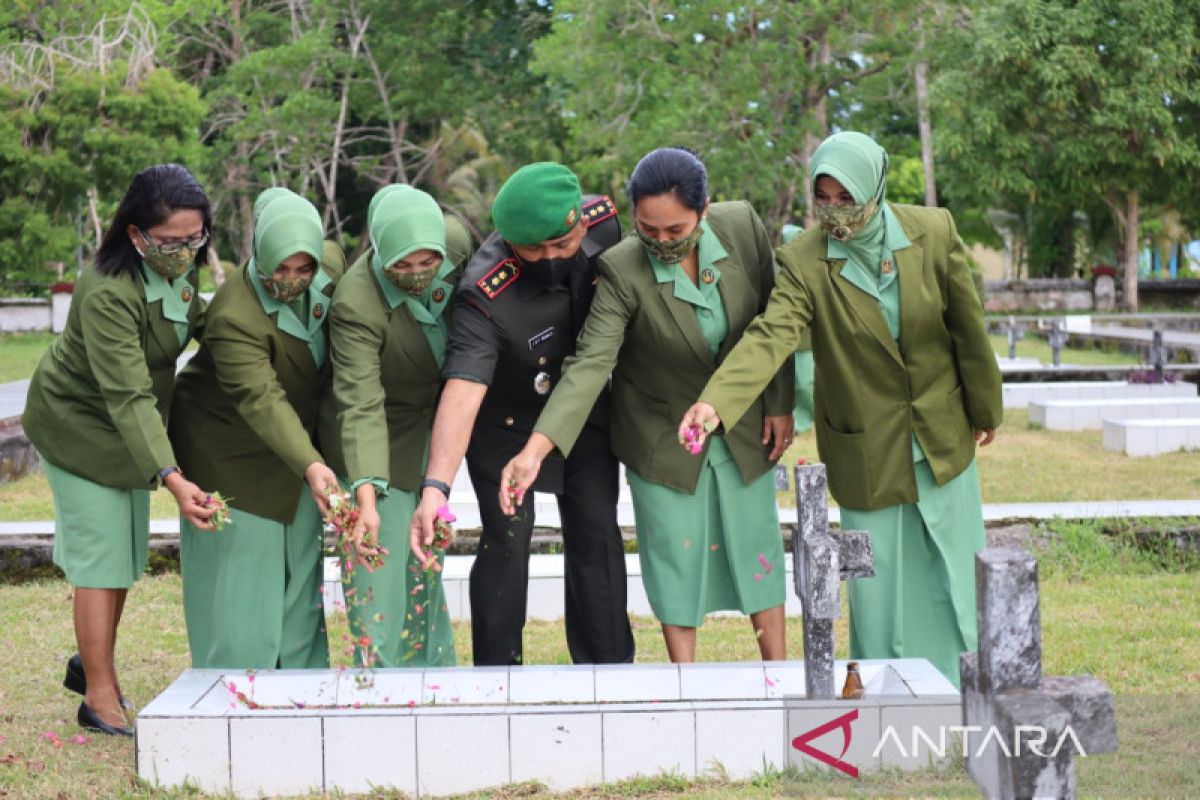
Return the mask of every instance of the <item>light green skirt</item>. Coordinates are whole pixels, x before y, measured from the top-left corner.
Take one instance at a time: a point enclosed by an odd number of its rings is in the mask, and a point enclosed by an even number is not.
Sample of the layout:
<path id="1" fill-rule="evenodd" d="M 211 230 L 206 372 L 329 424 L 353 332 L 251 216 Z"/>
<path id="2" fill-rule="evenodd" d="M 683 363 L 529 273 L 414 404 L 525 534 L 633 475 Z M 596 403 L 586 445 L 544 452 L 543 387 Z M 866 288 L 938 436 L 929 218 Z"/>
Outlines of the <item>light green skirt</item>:
<path id="1" fill-rule="evenodd" d="M 795 404 L 793 412 L 794 430 L 798 432 L 803 432 L 811 428 L 814 422 L 814 384 L 815 362 L 811 350 L 797 351 L 794 356 L 795 384 Z"/>
<path id="2" fill-rule="evenodd" d="M 230 520 L 221 531 L 199 530 L 181 518 L 181 567 L 185 618 L 193 667 L 253 669 L 294 668 L 324 668 L 329 665 L 323 606 L 322 519 L 306 485 L 301 495 L 293 522 L 287 525 L 231 507 Z"/>
<path id="3" fill-rule="evenodd" d="M 848 587 L 850 614 L 850 658 L 855 659 L 926 657 L 957 687 L 959 683 L 959 654 L 977 649 L 974 557 L 986 545 L 976 462 L 939 488 L 925 459 L 915 463 L 919 501 L 868 512 L 842 508 L 841 525 L 844 530 L 866 530 L 871 534 L 876 573 L 873 578 L 851 580 Z"/>
<path id="4" fill-rule="evenodd" d="M 685 627 L 699 627 L 706 612 L 733 609 L 750 615 L 785 603 L 785 564 L 771 470 L 747 486 L 721 437 L 713 437 L 694 496 L 644 479 L 627 470 L 634 508 L 643 581 L 652 609 L 661 623 Z"/>
<path id="5" fill-rule="evenodd" d="M 377 498 L 377 508 L 381 521 L 379 534 L 380 544 L 388 550 L 383 566 L 371 572 L 359 565 L 348 571 L 343 559 L 342 576 L 348 620 L 355 651 L 355 664 L 369 667 L 403 667 L 454 666 L 456 662 L 452 628 L 440 572 L 425 573 L 411 551 L 409 543 L 409 525 L 418 501 L 417 494 L 390 487 L 386 496 Z M 342 487 L 349 492 L 349 483 L 342 478 Z"/>
<path id="6" fill-rule="evenodd" d="M 55 511 L 55 534 L 52 561 L 62 569 L 69 583 L 77 587 L 117 589 L 130 587 L 145 570 L 148 552 L 149 514 L 149 490 L 121 489 L 102 486 L 68 472 L 42 459 L 42 465 L 52 492 Z"/>

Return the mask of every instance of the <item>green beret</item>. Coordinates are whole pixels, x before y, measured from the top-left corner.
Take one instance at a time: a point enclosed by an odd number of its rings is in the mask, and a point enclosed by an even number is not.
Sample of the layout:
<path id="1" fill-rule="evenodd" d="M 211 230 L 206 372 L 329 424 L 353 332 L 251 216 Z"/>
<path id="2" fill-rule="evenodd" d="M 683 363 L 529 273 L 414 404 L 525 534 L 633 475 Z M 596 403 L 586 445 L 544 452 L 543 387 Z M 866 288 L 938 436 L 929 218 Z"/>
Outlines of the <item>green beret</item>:
<path id="1" fill-rule="evenodd" d="M 535 245 L 544 241 L 558 238 L 569 232 L 581 219 L 581 191 L 578 179 L 569 168 L 555 162 L 538 162 L 524 166 L 518 170 L 502 185 L 493 202 L 492 215 L 496 228 L 507 242 L 518 245 Z"/>

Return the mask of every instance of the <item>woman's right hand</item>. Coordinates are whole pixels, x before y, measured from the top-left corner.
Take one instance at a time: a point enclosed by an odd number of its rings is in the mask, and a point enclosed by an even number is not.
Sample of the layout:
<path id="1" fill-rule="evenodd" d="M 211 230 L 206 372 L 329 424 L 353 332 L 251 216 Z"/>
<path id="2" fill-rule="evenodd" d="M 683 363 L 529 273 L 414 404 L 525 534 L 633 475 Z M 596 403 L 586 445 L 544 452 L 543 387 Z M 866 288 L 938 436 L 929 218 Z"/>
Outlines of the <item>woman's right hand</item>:
<path id="1" fill-rule="evenodd" d="M 499 505 L 502 512 L 509 516 L 515 515 L 527 492 L 533 484 L 540 471 L 540 467 L 545 458 L 554 448 L 553 442 L 543 434 L 534 432 L 522 450 L 507 463 L 500 476 Z"/>
<path id="2" fill-rule="evenodd" d="M 208 494 L 195 484 L 185 478 L 181 473 L 176 471 L 167 476 L 164 484 L 174 497 L 182 517 L 191 525 L 202 530 L 213 530 L 210 519 L 217 509 L 205 507 L 205 500 Z"/>
<path id="3" fill-rule="evenodd" d="M 351 532 L 351 540 L 354 547 L 357 562 L 369 571 L 373 571 L 371 557 L 387 554 L 379 545 L 379 530 L 381 521 L 376 504 L 375 487 L 370 484 L 363 484 L 355 494 L 359 512 L 358 520 Z"/>
<path id="4" fill-rule="evenodd" d="M 707 403 L 697 402 L 686 411 L 680 423 L 678 430 L 678 443 L 687 450 L 690 444 L 694 447 L 693 454 L 697 454 L 704 444 L 709 434 L 716 430 L 720 426 L 721 421 L 714 407 Z"/>
<path id="5" fill-rule="evenodd" d="M 338 487 L 337 477 L 331 469 L 322 462 L 313 462 L 306 468 L 305 479 L 309 486 L 315 501 L 322 515 L 328 512 L 329 506 L 329 491 Z"/>

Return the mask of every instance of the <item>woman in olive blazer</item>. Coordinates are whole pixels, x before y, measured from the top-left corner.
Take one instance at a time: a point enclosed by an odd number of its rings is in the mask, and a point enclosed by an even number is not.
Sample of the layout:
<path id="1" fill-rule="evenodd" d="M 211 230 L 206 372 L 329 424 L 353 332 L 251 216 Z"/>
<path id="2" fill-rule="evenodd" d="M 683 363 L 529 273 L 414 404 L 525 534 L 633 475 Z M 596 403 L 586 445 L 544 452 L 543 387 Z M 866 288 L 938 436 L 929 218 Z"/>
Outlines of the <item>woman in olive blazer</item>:
<path id="1" fill-rule="evenodd" d="M 97 253 L 97 266 L 81 271 L 64 331 L 45 353 L 31 380 L 23 420 L 24 429 L 38 450 L 54 496 L 56 517 L 54 560 L 74 586 L 75 632 L 80 653 L 69 658 L 64 686 L 85 695 L 76 715 L 81 725 L 110 734 L 133 735 L 114 665 L 115 638 L 128 589 L 145 568 L 148 543 L 149 490 L 162 483 L 172 492 L 183 517 L 203 529 L 211 512 L 203 508 L 204 493 L 178 471 L 164 420 L 174 384 L 176 359 L 201 325 L 203 306 L 195 287 L 194 266 L 205 254 L 211 217 L 209 201 L 194 177 L 179 164 L 152 166 L 137 175 L 125 195 Z"/>
<path id="2" fill-rule="evenodd" d="M 381 547 L 386 551 L 382 566 L 369 571 L 353 552 L 342 560 L 347 610 L 358 665 L 375 667 L 446 666 L 455 664 L 452 629 L 441 583 L 425 580 L 424 568 L 408 547 L 408 524 L 419 500 L 418 488 L 424 472 L 434 409 L 439 391 L 451 297 L 473 248 L 470 235 L 459 220 L 443 213 L 430 194 L 398 183 L 379 190 L 368 210 L 368 231 L 373 247 L 358 259 L 339 283 L 333 301 L 330 326 L 333 379 L 322 406 L 319 439 L 321 451 L 358 504 L 361 524 L 353 533 L 360 550 L 370 553 Z"/>
<path id="3" fill-rule="evenodd" d="M 789 365 L 753 399 L 751 412 L 694 456 L 676 447 L 676 419 L 737 342 L 745 326 L 764 308 L 774 282 L 775 263 L 766 230 L 746 202 L 708 203 L 705 167 L 691 152 L 677 148 L 660 148 L 642 158 L 627 185 L 638 233 L 607 251 L 600 261 L 600 282 L 574 356 L 564 362 L 564 372 L 523 451 L 511 461 L 502 476 L 502 508 L 511 509 L 533 482 L 543 458 L 555 448 L 568 453 L 578 436 L 586 413 L 612 373 L 612 451 L 626 466 L 633 496 L 643 580 L 673 661 L 694 661 L 696 629 L 707 612 L 733 608 L 750 614 L 764 660 L 784 658 L 784 562 L 771 467 L 792 439 L 792 373 Z"/>
<path id="4" fill-rule="evenodd" d="M 326 328 L 332 291 L 345 263 L 325 261 L 322 225 L 314 207 L 299 195 L 285 193 L 263 207 L 254 227 L 254 258 L 221 286 L 209 307 L 205 335 L 199 352 L 179 375 L 169 430 L 186 471 L 228 498 L 232 519 L 221 531 L 203 532 L 184 522 L 181 526 L 181 559 L 185 613 L 193 667 L 231 668 L 322 667 L 328 662 L 321 598 L 322 511 L 337 480 L 314 445 L 320 396 L 330 373 Z"/>
<path id="5" fill-rule="evenodd" d="M 959 652 L 976 649 L 973 554 L 985 544 L 974 447 L 990 443 L 1002 418 L 1001 381 L 961 242 L 949 212 L 885 202 L 887 154 L 866 135 L 848 132 L 829 137 L 813 155 L 812 170 L 820 226 L 804 233 L 778 251 L 782 268 L 772 300 L 682 419 L 680 431 L 735 425 L 776 366 L 794 350 L 801 331 L 811 328 L 816 371 L 815 406 L 817 443 L 845 529 L 866 529 L 872 534 L 877 576 L 850 583 L 851 658 L 927 657 L 957 684 Z"/>

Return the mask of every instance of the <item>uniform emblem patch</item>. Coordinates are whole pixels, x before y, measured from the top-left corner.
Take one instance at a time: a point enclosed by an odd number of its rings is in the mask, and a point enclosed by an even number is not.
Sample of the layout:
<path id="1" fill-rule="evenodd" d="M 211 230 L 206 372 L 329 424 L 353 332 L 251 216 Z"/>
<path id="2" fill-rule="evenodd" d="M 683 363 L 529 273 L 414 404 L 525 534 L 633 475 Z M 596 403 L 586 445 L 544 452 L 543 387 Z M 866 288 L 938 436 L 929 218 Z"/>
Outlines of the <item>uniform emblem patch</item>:
<path id="1" fill-rule="evenodd" d="M 313 307 L 312 314 L 314 318 L 319 319 L 323 316 L 324 312 L 323 305 L 318 303 Z"/>
<path id="2" fill-rule="evenodd" d="M 548 372 L 540 372 L 535 376 L 533 384 L 535 392 L 539 395 L 545 395 L 549 394 L 551 387 L 551 378 Z"/>
<path id="3" fill-rule="evenodd" d="M 193 296 L 192 290 L 190 286 L 184 286 L 181 292 L 181 297 L 184 302 L 190 302 Z"/>
<path id="4" fill-rule="evenodd" d="M 432 298 L 435 303 L 441 303 L 445 297 L 445 291 L 441 288 L 436 288 L 432 294 Z"/>
<path id="5" fill-rule="evenodd" d="M 576 214 L 576 209 L 572 208 L 568 212 L 566 216 L 566 225 L 570 227 L 574 225 L 577 219 Z"/>
<path id="6" fill-rule="evenodd" d="M 702 281 L 706 284 L 711 284 L 715 279 L 715 275 L 712 269 L 708 268 L 703 270 L 701 275 Z"/>
<path id="7" fill-rule="evenodd" d="M 506 258 L 500 262 L 490 271 L 477 281 L 476 285 L 489 299 L 493 299 L 516 280 L 521 271 L 519 264 L 513 258 Z"/>
<path id="8" fill-rule="evenodd" d="M 616 206 L 612 199 L 605 195 L 588 202 L 583 207 L 583 218 L 586 226 L 590 228 L 618 214 Z"/>

